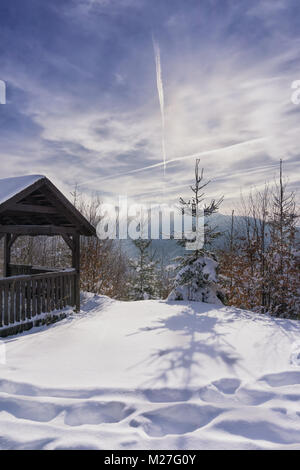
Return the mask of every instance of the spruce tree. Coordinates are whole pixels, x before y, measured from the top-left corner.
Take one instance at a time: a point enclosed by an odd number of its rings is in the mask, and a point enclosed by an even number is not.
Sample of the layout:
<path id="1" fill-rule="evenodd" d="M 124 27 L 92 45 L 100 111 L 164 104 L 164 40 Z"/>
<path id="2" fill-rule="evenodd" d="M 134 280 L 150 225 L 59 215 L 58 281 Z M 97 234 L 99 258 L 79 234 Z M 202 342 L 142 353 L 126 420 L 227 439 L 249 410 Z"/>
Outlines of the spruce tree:
<path id="1" fill-rule="evenodd" d="M 157 298 L 158 296 L 158 290 L 157 269 L 156 267 L 157 263 L 154 259 L 154 255 L 150 256 L 149 250 L 152 240 L 145 240 L 140 238 L 132 241 L 137 249 L 138 251 L 138 255 L 136 259 L 130 259 L 130 265 L 132 272 L 132 276 L 128 284 L 129 298 L 132 300 L 143 300 Z"/>
<path id="2" fill-rule="evenodd" d="M 279 181 L 275 186 L 273 193 L 273 208 L 269 222 L 270 230 L 270 243 L 267 260 L 268 264 L 268 308 L 271 313 L 280 316 L 292 316 L 300 314 L 300 275 L 298 263 L 298 253 L 296 235 L 297 229 L 296 224 L 298 217 L 296 213 L 295 193 L 287 191 L 287 185 L 283 180 L 283 165 L 281 159 L 280 164 L 280 170 Z"/>
<path id="3" fill-rule="evenodd" d="M 182 214 L 191 216 L 196 230 L 202 230 L 198 226 L 200 215 L 202 210 L 204 218 L 204 244 L 200 248 L 197 244 L 194 249 L 188 249 L 183 257 L 177 258 L 179 265 L 179 269 L 175 279 L 174 287 L 168 298 L 170 300 L 191 300 L 212 303 L 221 303 L 223 297 L 218 285 L 217 271 L 218 265 L 216 257 L 211 250 L 214 239 L 219 236 L 219 232 L 209 221 L 210 216 L 217 212 L 222 202 L 223 198 L 217 200 L 211 200 L 209 204 L 205 203 L 205 195 L 204 188 L 210 183 L 204 181 L 203 168 L 199 171 L 200 160 L 196 158 L 195 167 L 195 177 L 194 184 L 190 186 L 192 193 L 192 197 L 188 200 L 181 198 L 179 199 Z M 187 248 L 191 248 L 191 242 L 195 242 L 196 236 L 193 232 L 179 241 L 179 244 Z"/>

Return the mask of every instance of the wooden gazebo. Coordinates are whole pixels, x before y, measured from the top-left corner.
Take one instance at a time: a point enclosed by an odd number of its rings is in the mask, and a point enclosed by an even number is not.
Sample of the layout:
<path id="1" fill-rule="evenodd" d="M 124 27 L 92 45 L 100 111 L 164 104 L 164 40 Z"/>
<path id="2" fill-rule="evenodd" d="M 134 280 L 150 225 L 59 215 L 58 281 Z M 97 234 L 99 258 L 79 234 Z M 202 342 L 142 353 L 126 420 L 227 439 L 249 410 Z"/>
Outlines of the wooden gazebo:
<path id="1" fill-rule="evenodd" d="M 38 319 L 48 313 L 61 310 L 68 305 L 80 310 L 80 235 L 89 236 L 96 236 L 95 229 L 56 187 L 45 176 L 31 175 L 0 180 L 0 239 L 4 238 L 3 276 L 0 280 L 0 329 L 9 328 L 14 325 L 34 324 L 34 318 Z M 11 264 L 11 247 L 19 236 L 38 236 L 40 235 L 51 236 L 60 235 L 72 251 L 72 267 L 65 269 L 60 269 Z"/>

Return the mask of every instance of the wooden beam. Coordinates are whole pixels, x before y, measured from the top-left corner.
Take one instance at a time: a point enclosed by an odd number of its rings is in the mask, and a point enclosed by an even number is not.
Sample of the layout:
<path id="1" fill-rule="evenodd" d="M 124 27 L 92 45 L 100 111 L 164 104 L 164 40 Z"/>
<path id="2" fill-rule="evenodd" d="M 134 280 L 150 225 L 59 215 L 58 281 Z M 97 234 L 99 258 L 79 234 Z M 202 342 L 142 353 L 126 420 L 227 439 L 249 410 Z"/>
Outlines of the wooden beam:
<path id="1" fill-rule="evenodd" d="M 20 212 L 30 213 L 51 214 L 57 214 L 58 212 L 56 208 L 52 206 L 45 206 L 37 204 L 24 204 L 18 203 L 20 204 L 13 204 L 9 207 L 9 211 Z"/>
<path id="2" fill-rule="evenodd" d="M 73 242 L 74 246 L 72 252 L 72 266 L 76 271 L 75 282 L 74 282 L 75 304 L 75 311 L 78 312 L 80 311 L 80 236 L 78 233 L 73 236 Z"/>
<path id="3" fill-rule="evenodd" d="M 45 277 L 49 278 L 66 277 L 71 275 L 73 276 L 74 275 L 74 271 L 70 269 L 69 270 L 63 271 L 47 272 L 38 274 L 28 275 L 24 274 L 24 275 L 11 276 L 9 279 L 0 278 L 0 285 L 4 285 L 13 281 L 11 280 L 21 281 L 25 280 L 40 279 L 44 279 Z"/>
<path id="4" fill-rule="evenodd" d="M 59 226 L 49 225 L 0 225 L 0 233 L 10 234 L 27 235 L 45 235 L 52 236 L 50 235 L 72 234 L 76 234 L 76 229 L 72 227 Z"/>
<path id="5" fill-rule="evenodd" d="M 8 233 L 6 233 L 4 239 L 4 244 L 3 263 L 3 277 L 8 277 L 9 275 L 9 267 L 11 256 L 11 252 L 10 245 L 11 235 Z"/>
<path id="6" fill-rule="evenodd" d="M 72 204 L 46 177 L 43 177 L 37 181 L 6 201 L 0 204 L 0 215 L 5 213 L 5 217 L 8 217 L 7 211 L 15 209 L 18 203 L 23 205 L 22 201 L 27 198 L 32 198 L 37 199 L 38 202 L 41 196 L 45 198 L 51 206 L 42 206 L 45 207 L 54 207 L 58 213 L 66 218 L 73 226 L 77 227 L 78 231 L 83 235 L 90 236 L 96 236 L 96 230 L 76 208 Z M 39 191 L 42 195 L 34 195 L 34 191 Z M 44 229 L 42 234 L 50 235 L 54 234 L 44 233 Z M 61 232 L 55 231 L 57 235 L 61 234 Z M 43 204 L 38 203 L 40 207 Z M 72 233 L 70 230 L 66 233 Z M 4 233 L 8 233 L 8 231 L 3 231 Z M 36 206 L 33 202 L 32 206 Z"/>
<path id="7" fill-rule="evenodd" d="M 96 236 L 96 230 L 73 204 L 54 186 L 52 182 L 46 179 L 45 184 L 41 189 L 42 192 L 44 192 L 50 202 L 60 209 L 62 213 L 65 213 L 66 217 L 72 220 L 72 223 L 80 228 L 81 235 L 92 236 Z"/>
<path id="8" fill-rule="evenodd" d="M 14 234 L 11 238 L 8 244 L 9 248 L 10 250 L 12 246 L 17 239 L 20 235 L 18 234 Z"/>
<path id="9" fill-rule="evenodd" d="M 62 234 L 62 237 L 68 246 L 73 252 L 74 249 L 74 244 L 72 238 L 67 234 Z"/>
<path id="10" fill-rule="evenodd" d="M 73 214 L 73 210 L 66 206 L 62 201 L 63 196 L 52 183 L 48 182 L 52 185 L 52 191 L 48 186 L 44 185 L 41 189 L 47 199 L 56 207 L 60 214 L 77 227 L 79 231 L 83 231 L 81 225 L 77 217 Z M 76 210 L 74 206 L 68 201 L 72 209 Z"/>

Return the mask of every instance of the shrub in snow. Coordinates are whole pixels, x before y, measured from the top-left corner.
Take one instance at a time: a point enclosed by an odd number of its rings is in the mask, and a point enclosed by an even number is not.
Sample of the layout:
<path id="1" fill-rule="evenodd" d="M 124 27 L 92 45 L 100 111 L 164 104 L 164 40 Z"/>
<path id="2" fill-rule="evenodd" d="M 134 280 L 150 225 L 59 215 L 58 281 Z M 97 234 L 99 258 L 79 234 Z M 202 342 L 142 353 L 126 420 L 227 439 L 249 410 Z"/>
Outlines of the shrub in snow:
<path id="1" fill-rule="evenodd" d="M 188 260 L 187 264 L 182 267 L 177 274 L 174 287 L 169 295 L 168 300 L 182 300 L 197 301 L 222 305 L 222 293 L 218 287 L 217 270 L 218 265 L 217 261 L 207 256 L 203 255 L 196 258 L 195 257 Z"/>

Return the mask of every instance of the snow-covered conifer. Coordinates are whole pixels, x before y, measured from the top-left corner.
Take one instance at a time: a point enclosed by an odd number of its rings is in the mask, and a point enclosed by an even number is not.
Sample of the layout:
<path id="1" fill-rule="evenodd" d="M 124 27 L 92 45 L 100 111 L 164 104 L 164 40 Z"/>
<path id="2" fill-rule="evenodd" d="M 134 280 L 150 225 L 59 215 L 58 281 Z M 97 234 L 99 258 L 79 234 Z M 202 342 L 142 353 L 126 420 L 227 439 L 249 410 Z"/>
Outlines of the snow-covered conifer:
<path id="1" fill-rule="evenodd" d="M 193 194 L 191 199 L 187 200 L 180 198 L 180 206 L 183 213 L 191 215 L 196 229 L 201 209 L 205 218 L 204 227 L 204 233 L 205 239 L 202 247 L 196 246 L 195 250 L 186 250 L 186 254 L 182 257 L 178 258 L 179 268 L 175 280 L 173 289 L 168 298 L 170 300 L 189 300 L 220 304 L 223 297 L 221 290 L 218 285 L 217 271 L 218 265 L 215 255 L 208 250 L 214 240 L 219 234 L 216 229 L 209 224 L 209 217 L 218 211 L 219 207 L 222 202 L 222 198 L 217 201 L 213 200 L 207 205 L 205 202 L 205 194 L 203 190 L 209 182 L 203 182 L 203 169 L 199 171 L 200 160 L 197 159 L 195 165 L 195 181 L 191 188 Z M 193 242 L 195 237 L 192 232 L 191 236 L 179 241 L 180 244 L 186 247 L 188 242 Z"/>

